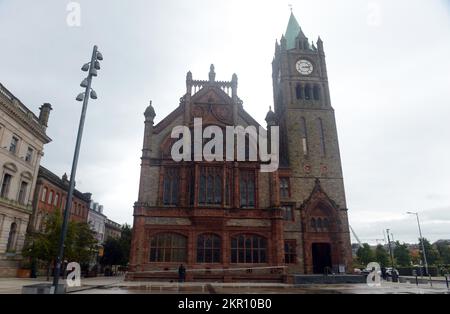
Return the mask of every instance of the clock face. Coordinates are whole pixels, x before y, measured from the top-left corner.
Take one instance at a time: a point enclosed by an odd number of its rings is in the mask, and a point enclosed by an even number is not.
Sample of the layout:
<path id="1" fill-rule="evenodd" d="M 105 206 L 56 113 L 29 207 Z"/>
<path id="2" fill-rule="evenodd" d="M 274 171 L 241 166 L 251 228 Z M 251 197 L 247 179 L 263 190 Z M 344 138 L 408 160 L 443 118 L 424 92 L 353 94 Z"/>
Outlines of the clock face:
<path id="1" fill-rule="evenodd" d="M 299 73 L 303 75 L 309 75 L 313 72 L 314 68 L 312 63 L 310 61 L 306 60 L 299 60 L 296 64 L 296 68 Z"/>

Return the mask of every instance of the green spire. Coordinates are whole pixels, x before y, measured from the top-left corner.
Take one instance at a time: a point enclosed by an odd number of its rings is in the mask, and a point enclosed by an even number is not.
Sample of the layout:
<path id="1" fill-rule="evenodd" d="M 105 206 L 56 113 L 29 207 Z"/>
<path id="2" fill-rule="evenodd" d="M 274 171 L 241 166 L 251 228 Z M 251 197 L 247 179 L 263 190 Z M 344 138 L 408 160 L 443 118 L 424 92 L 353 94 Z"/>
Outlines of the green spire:
<path id="1" fill-rule="evenodd" d="M 285 35 L 287 43 L 287 49 L 294 49 L 296 46 L 296 39 L 300 34 L 303 38 L 305 36 L 298 22 L 293 13 L 292 11 L 291 13 L 287 29 Z"/>

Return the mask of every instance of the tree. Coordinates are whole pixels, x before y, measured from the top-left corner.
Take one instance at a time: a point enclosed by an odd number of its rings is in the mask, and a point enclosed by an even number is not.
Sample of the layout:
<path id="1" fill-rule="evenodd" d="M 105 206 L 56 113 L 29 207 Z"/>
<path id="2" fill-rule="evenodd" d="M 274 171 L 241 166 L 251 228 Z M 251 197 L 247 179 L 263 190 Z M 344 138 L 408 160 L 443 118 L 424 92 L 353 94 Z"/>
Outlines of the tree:
<path id="1" fill-rule="evenodd" d="M 130 249 L 131 245 L 132 231 L 129 225 L 125 224 L 122 228 L 121 236 L 119 239 L 109 238 L 104 244 L 104 255 L 101 260 L 101 264 L 104 266 L 111 266 L 116 265 L 127 266 L 129 259 Z"/>
<path id="2" fill-rule="evenodd" d="M 423 244 L 425 248 L 427 261 L 428 265 L 436 265 L 436 263 L 438 263 L 440 257 L 439 255 L 439 251 L 433 246 L 431 244 L 426 238 L 423 238 Z M 422 246 L 420 246 L 421 255 L 423 256 Z M 419 238 L 419 243 L 421 244 L 420 240 Z"/>
<path id="3" fill-rule="evenodd" d="M 396 263 L 400 266 L 410 266 L 411 264 L 411 259 L 410 252 L 407 245 L 405 243 L 401 244 L 399 243 L 401 242 L 397 241 L 395 247 L 394 251 L 394 255 L 396 260 Z"/>
<path id="4" fill-rule="evenodd" d="M 358 249 L 357 254 L 357 255 L 359 262 L 365 266 L 374 261 L 375 257 L 374 258 L 374 254 L 369 244 L 365 243 L 364 242 L 363 246 Z"/>
<path id="5" fill-rule="evenodd" d="M 59 253 L 59 244 L 63 220 L 60 210 L 57 210 L 49 216 L 45 222 L 45 229 L 43 233 L 35 233 L 28 236 L 24 251 L 24 256 L 34 260 L 40 260 L 46 264 L 47 272 L 47 280 L 49 280 L 50 272 L 52 266 L 55 262 L 56 258 Z M 77 262 L 81 264 L 89 261 L 92 255 L 93 250 L 95 246 L 96 240 L 93 233 L 90 229 L 87 223 L 68 222 L 67 235 L 64 244 L 64 255 L 63 260 L 67 260 L 71 262 Z"/>
<path id="6" fill-rule="evenodd" d="M 436 247 L 438 251 L 441 258 L 441 262 L 444 264 L 450 264 L 450 248 L 449 243 L 443 242 L 441 243 L 436 243 Z"/>
<path id="7" fill-rule="evenodd" d="M 381 267 L 387 267 L 389 264 L 389 257 L 388 253 L 382 244 L 377 245 L 377 246 L 375 250 L 375 258 L 376 262 L 380 264 Z"/>
<path id="8" fill-rule="evenodd" d="M 129 262 L 130 251 L 131 249 L 132 231 L 131 227 L 127 224 L 126 224 L 122 226 L 122 229 L 120 241 L 120 245 L 122 249 L 123 253 L 123 259 L 121 265 L 123 266 L 127 266 Z"/>

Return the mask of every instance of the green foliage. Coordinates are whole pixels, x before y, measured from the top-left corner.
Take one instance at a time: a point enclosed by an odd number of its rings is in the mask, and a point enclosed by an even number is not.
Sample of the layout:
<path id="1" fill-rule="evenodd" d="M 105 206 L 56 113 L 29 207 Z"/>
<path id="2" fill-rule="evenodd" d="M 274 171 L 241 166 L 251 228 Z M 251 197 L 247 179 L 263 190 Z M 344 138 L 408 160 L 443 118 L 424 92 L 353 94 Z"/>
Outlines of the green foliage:
<path id="1" fill-rule="evenodd" d="M 121 238 L 117 239 L 111 238 L 107 239 L 104 245 L 104 254 L 100 262 L 103 266 L 107 266 L 118 265 L 125 266 L 128 264 L 129 260 L 132 232 L 129 225 L 125 224 L 122 228 Z"/>
<path id="2" fill-rule="evenodd" d="M 402 266 L 410 266 L 411 264 L 411 258 L 410 253 L 408 247 L 405 243 L 401 245 L 399 241 L 397 241 L 396 244 L 394 251 L 394 255 L 396 260 L 397 265 Z"/>
<path id="3" fill-rule="evenodd" d="M 380 244 L 376 246 L 375 253 L 375 261 L 380 264 L 381 267 L 388 267 L 389 265 L 389 255 L 383 245 Z"/>
<path id="4" fill-rule="evenodd" d="M 425 248 L 427 261 L 429 265 L 436 265 L 439 261 L 440 257 L 439 255 L 439 251 L 433 246 L 431 244 L 425 237 L 423 240 L 423 244 Z M 423 256 L 422 246 L 420 246 L 421 257 L 422 256 Z M 419 238 L 419 243 L 421 243 L 420 240 Z"/>
<path id="5" fill-rule="evenodd" d="M 374 254 L 369 244 L 365 243 L 364 242 L 363 247 L 360 247 L 357 252 L 357 256 L 359 261 L 364 267 L 368 265 L 369 263 L 374 262 L 375 258 Z"/>
<path id="6" fill-rule="evenodd" d="M 438 250 L 441 259 L 441 263 L 446 264 L 450 264 L 450 248 L 449 244 L 445 243 L 438 243 L 437 245 L 436 243 L 437 252 Z"/>
<path id="7" fill-rule="evenodd" d="M 24 256 L 29 257 L 30 259 L 43 261 L 48 265 L 52 264 L 56 258 L 58 251 L 59 242 L 62 228 L 63 218 L 59 210 L 49 216 L 45 223 L 45 229 L 43 233 L 36 233 L 32 234 L 28 237 L 24 251 Z M 90 229 L 88 223 L 69 222 L 65 242 L 64 259 L 73 262 L 77 262 L 81 264 L 88 262 L 92 256 L 96 245 L 96 240 L 93 233 Z"/>

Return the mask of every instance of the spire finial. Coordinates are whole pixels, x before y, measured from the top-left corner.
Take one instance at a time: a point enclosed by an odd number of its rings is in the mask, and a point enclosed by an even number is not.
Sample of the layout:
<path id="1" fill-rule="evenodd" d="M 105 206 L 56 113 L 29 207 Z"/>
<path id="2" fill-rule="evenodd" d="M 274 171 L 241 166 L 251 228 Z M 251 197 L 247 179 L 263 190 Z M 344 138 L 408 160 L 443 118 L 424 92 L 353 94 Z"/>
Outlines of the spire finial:
<path id="1" fill-rule="evenodd" d="M 215 81 L 215 76 L 216 76 L 214 64 L 211 64 L 210 69 L 209 78 L 210 82 L 211 82 Z"/>
<path id="2" fill-rule="evenodd" d="M 293 12 L 293 6 L 294 5 L 290 4 L 288 5 L 291 12 L 292 14 Z"/>

